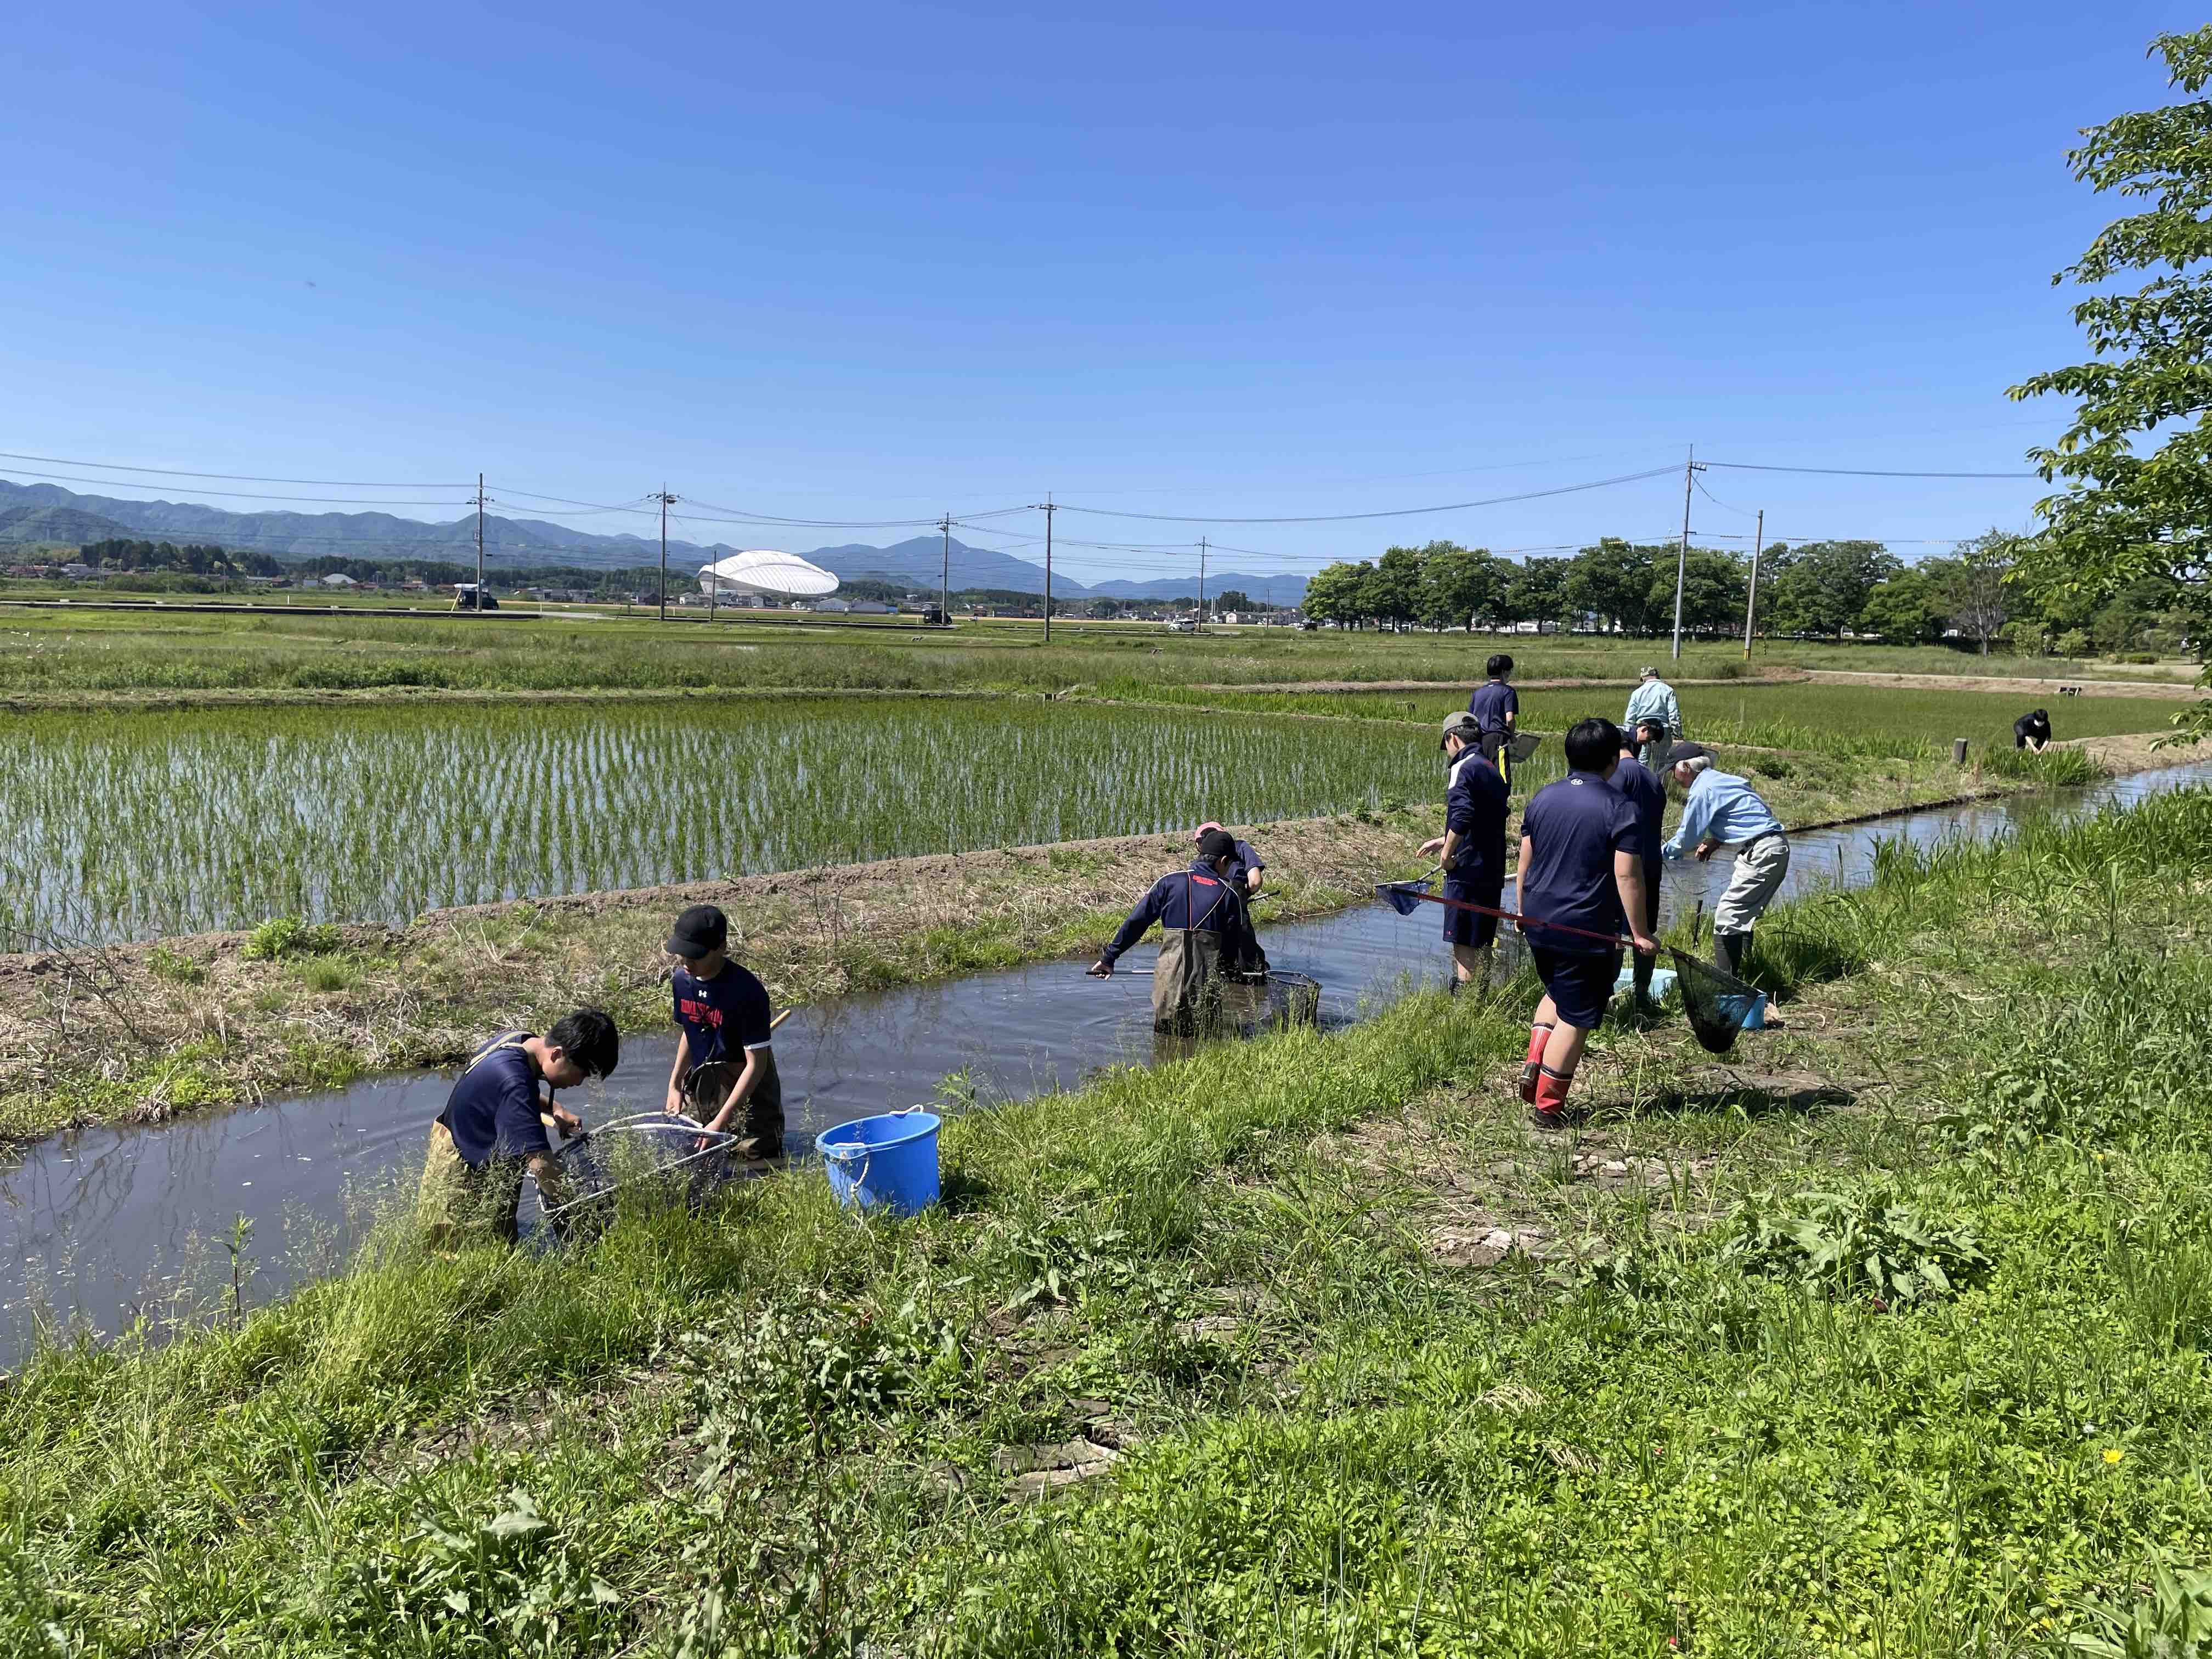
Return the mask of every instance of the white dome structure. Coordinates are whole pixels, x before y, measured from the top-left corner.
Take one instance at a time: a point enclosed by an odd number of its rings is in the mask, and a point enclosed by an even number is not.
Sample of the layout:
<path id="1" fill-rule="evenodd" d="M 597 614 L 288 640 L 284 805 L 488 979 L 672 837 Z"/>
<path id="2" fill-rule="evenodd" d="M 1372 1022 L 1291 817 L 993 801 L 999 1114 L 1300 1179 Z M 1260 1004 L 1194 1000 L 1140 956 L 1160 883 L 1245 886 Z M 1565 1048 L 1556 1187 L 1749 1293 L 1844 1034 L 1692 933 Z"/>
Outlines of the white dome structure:
<path id="1" fill-rule="evenodd" d="M 793 555 L 779 550 L 761 549 L 739 551 L 699 569 L 701 590 L 709 592 L 744 592 L 791 599 L 820 598 L 833 593 L 840 585 L 837 576 Z"/>

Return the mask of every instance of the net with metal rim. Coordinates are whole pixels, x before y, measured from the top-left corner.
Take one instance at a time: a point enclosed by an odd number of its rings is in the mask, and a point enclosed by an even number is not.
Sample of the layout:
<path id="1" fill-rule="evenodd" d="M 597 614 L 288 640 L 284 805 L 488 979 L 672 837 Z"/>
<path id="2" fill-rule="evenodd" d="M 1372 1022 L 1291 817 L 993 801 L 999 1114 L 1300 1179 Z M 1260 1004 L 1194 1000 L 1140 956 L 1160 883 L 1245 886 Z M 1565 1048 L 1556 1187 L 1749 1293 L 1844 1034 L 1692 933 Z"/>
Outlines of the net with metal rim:
<path id="1" fill-rule="evenodd" d="M 654 1112 L 615 1120 L 563 1144 L 556 1152 L 564 1182 L 557 1201 L 544 1206 L 548 1222 L 568 1226 L 592 1211 L 606 1207 L 618 1193 L 646 1194 L 666 1202 L 696 1204 L 738 1173 L 738 1162 L 732 1154 L 737 1135 L 708 1131 L 696 1119 Z"/>
<path id="2" fill-rule="evenodd" d="M 1761 994 L 1753 987 L 1702 960 L 1674 947 L 1662 947 L 1662 951 L 1675 970 L 1685 1016 L 1700 1045 L 1714 1054 L 1729 1053 Z M 1451 905 L 1512 921 L 1522 920 L 1509 912 L 1462 903 L 1428 891 L 1435 878 L 1427 878 L 1419 882 L 1381 884 L 1375 890 L 1400 916 L 1412 916 L 1424 901 Z"/>

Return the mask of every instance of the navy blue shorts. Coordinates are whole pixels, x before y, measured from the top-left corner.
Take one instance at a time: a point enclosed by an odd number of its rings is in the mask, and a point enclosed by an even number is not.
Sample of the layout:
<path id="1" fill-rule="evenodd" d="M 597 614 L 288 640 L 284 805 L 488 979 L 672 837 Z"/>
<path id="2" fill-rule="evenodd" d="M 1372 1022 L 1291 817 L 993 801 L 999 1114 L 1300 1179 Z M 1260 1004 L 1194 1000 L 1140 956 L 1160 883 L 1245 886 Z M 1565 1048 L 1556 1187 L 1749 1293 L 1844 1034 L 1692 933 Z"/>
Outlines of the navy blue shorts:
<path id="1" fill-rule="evenodd" d="M 1498 918 L 1444 906 L 1442 936 L 1446 944 L 1455 945 L 1486 946 L 1493 943 L 1498 926 Z M 1467 884 L 1448 875 L 1441 890 L 1443 897 L 1497 908 L 1502 897 L 1503 875 L 1494 879 L 1485 877 Z"/>
<path id="2" fill-rule="evenodd" d="M 1622 966 L 1621 951 L 1571 951 L 1532 943 L 1528 951 L 1562 1024 L 1592 1031 L 1601 1024 Z"/>

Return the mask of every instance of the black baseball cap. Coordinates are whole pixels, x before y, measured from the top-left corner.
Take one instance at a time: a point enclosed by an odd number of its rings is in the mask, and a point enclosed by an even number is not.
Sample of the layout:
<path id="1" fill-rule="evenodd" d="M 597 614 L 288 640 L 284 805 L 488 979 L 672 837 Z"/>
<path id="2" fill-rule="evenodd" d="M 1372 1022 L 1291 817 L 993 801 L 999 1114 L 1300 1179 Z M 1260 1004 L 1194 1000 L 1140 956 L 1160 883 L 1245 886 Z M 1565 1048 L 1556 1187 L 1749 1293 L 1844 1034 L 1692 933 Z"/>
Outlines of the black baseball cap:
<path id="1" fill-rule="evenodd" d="M 726 947 L 728 931 L 727 917 L 718 907 L 702 904 L 687 908 L 678 918 L 665 948 L 670 954 L 686 958 L 696 958 Z"/>
<path id="2" fill-rule="evenodd" d="M 1224 830 L 1214 829 L 1203 833 L 1198 841 L 1197 850 L 1200 857 L 1209 861 L 1236 854 L 1236 839 Z"/>
<path id="3" fill-rule="evenodd" d="M 1673 744 L 1668 753 L 1664 763 L 1668 769 L 1691 760 L 1711 758 L 1710 752 L 1705 747 L 1694 743 L 1685 741 Z"/>

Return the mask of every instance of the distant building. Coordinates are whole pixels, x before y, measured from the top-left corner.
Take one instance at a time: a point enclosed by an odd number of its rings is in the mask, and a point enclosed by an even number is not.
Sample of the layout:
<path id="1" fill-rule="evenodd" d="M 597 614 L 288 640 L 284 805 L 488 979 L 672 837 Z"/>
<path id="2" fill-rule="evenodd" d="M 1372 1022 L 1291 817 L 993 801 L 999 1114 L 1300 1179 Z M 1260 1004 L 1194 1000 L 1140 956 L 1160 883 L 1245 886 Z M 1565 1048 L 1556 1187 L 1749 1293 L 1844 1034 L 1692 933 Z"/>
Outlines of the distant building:
<path id="1" fill-rule="evenodd" d="M 852 602 L 832 597 L 817 601 L 814 607 L 818 611 L 827 613 L 846 613 L 857 608 Z"/>
<path id="2" fill-rule="evenodd" d="M 320 578 L 320 585 L 331 588 L 346 589 L 356 587 L 361 585 L 356 580 L 343 573 L 333 572 Z"/>
<path id="3" fill-rule="evenodd" d="M 91 579 L 98 574 L 94 568 L 80 562 L 73 562 L 61 566 L 61 574 L 70 580 L 78 580 Z"/>
<path id="4" fill-rule="evenodd" d="M 884 615 L 896 614 L 896 607 L 879 601 L 864 599 L 849 603 L 844 607 L 854 614 Z M 825 609 L 830 607 L 825 604 Z"/>

